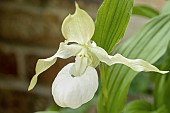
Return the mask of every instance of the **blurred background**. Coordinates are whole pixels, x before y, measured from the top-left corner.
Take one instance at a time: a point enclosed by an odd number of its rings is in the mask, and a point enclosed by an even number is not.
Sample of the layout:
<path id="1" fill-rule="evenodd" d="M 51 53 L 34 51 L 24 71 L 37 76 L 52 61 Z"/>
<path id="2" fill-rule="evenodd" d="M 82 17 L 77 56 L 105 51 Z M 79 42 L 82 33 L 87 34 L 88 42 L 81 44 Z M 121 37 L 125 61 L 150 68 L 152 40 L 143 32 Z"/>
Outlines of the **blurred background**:
<path id="1" fill-rule="evenodd" d="M 75 9 L 74 4 L 74 0 L 0 0 L 0 113 L 32 113 L 36 111 L 40 111 L 44 110 L 49 106 L 55 106 L 51 93 L 51 85 L 55 77 L 59 71 L 63 66 L 69 62 L 74 62 L 73 58 L 65 60 L 59 59 L 50 69 L 39 76 L 38 84 L 36 86 L 32 91 L 28 92 L 27 89 L 30 81 L 32 77 L 35 73 L 34 69 L 37 61 L 40 58 L 46 58 L 54 54 L 57 50 L 60 42 L 64 40 L 64 39 L 61 33 L 61 25 L 63 20 L 69 13 L 73 13 Z M 95 19 L 96 14 L 97 10 L 102 2 L 102 0 L 77 0 L 81 8 L 85 10 Z M 129 37 L 139 29 L 142 25 L 148 21 L 148 19 L 143 17 L 137 16 L 132 16 L 125 37 Z M 157 9 L 160 10 L 164 3 L 164 0 L 135 0 L 135 4 L 145 4 Z"/>

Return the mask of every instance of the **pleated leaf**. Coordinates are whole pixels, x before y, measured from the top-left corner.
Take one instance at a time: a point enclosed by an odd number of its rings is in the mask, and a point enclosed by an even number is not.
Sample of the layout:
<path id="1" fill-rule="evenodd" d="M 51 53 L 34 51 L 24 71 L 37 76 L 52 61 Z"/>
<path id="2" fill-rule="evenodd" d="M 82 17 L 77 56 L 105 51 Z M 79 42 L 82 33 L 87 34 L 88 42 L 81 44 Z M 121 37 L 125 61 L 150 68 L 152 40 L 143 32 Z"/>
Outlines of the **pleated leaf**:
<path id="1" fill-rule="evenodd" d="M 168 1 L 170 0 L 166 1 L 165 6 L 162 8 L 161 13 L 163 14 L 170 13 L 170 1 Z"/>
<path id="2" fill-rule="evenodd" d="M 169 72 L 166 76 L 162 76 L 158 74 L 157 77 L 155 89 L 154 94 L 154 108 L 156 109 L 160 107 L 160 106 L 164 106 L 165 104 L 165 106 L 168 110 L 170 113 L 170 98 L 169 100 L 170 92 L 170 74 Z M 169 42 L 169 46 L 167 50 L 166 54 L 164 54 L 161 58 L 156 64 L 160 69 L 169 70 L 170 72 L 170 44 Z"/>
<path id="3" fill-rule="evenodd" d="M 151 104 L 150 103 L 143 100 L 135 100 L 137 101 L 130 102 L 126 107 L 124 113 L 169 113 L 166 108 L 165 106 L 161 106 L 159 109 L 153 110 L 153 108 Z"/>
<path id="4" fill-rule="evenodd" d="M 134 101 L 128 104 L 125 109 L 124 113 L 153 113 L 151 112 L 152 110 L 152 105 L 149 103 L 143 100 L 136 100 L 138 101 Z"/>
<path id="5" fill-rule="evenodd" d="M 155 9 L 151 7 L 143 5 L 137 5 L 139 6 L 134 6 L 133 9 L 133 13 L 134 15 L 138 15 L 143 16 L 148 18 L 152 18 L 160 14 L 159 13 L 156 9 Z"/>
<path id="6" fill-rule="evenodd" d="M 169 90 L 170 86 L 170 74 L 167 76 L 169 76 L 166 84 L 165 90 L 164 99 L 165 105 L 168 111 L 169 113 L 170 111 L 170 98 L 169 100 L 170 92 L 170 88 Z"/>
<path id="7" fill-rule="evenodd" d="M 133 6 L 133 0 L 104 0 L 103 4 L 101 6 L 98 11 L 96 19 L 95 30 L 94 36 L 93 36 L 92 40 L 94 40 L 97 44 L 99 46 L 103 48 L 109 53 L 111 52 L 113 48 L 121 38 L 123 38 L 127 25 L 129 21 Z"/>
<path id="8" fill-rule="evenodd" d="M 165 52 L 168 45 L 168 43 L 170 39 L 170 14 L 165 14 L 167 15 L 161 15 L 153 19 L 148 23 L 134 36 L 123 43 L 113 54 L 118 53 L 119 53 L 128 58 L 134 59 L 139 58 L 147 61 L 151 63 L 153 63 L 157 61 Z M 101 72 L 102 86 L 103 92 L 100 93 L 99 103 L 99 113 L 103 112 L 104 113 L 122 113 L 126 99 L 126 98 L 130 84 L 136 75 L 138 73 L 125 66 L 117 64 L 110 67 L 108 66 L 102 66 L 101 64 Z"/>

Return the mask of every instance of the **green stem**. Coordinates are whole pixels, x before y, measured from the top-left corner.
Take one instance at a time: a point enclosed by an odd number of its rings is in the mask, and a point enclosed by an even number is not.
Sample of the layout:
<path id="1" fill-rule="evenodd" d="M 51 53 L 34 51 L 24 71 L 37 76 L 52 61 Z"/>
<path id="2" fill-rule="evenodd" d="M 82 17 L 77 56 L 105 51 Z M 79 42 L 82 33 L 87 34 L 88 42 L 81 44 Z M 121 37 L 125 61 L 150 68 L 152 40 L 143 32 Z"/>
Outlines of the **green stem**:
<path id="1" fill-rule="evenodd" d="M 100 93 L 99 98 L 99 106 L 98 104 L 99 109 L 98 107 L 99 113 L 107 113 L 108 109 L 107 111 L 107 106 L 106 105 L 108 104 L 106 104 L 108 101 L 108 94 L 106 82 L 105 68 L 105 64 L 103 63 L 101 63 L 100 66 L 100 71 L 101 85 Z M 102 101 L 103 100 L 105 101 Z M 100 102 L 101 101 L 103 102 Z"/>

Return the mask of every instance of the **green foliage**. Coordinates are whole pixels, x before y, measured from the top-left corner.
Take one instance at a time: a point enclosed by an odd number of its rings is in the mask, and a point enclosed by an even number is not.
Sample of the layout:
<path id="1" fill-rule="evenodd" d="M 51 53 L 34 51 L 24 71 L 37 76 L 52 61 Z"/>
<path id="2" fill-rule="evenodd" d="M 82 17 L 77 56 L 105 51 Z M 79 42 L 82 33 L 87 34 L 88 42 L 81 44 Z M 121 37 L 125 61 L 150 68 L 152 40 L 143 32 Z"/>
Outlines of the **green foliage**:
<path id="1" fill-rule="evenodd" d="M 48 111 L 44 111 L 36 112 L 37 113 L 88 113 L 89 109 L 94 106 L 96 106 L 97 100 L 97 96 L 95 96 L 91 101 L 83 105 L 77 109 L 72 109 L 68 108 L 60 109 L 57 107 L 50 107 L 46 110 Z"/>
<path id="2" fill-rule="evenodd" d="M 121 45 L 113 54 L 118 53 L 119 53 L 128 58 L 130 58 L 134 59 L 139 58 L 143 59 L 152 63 L 156 62 L 165 52 L 168 44 L 168 42 L 170 39 L 170 14 L 165 14 L 167 15 L 161 15 L 154 18 L 148 23 L 134 36 Z M 127 67 L 122 65 L 115 65 L 110 67 L 108 66 L 101 66 L 101 72 L 102 86 L 104 90 L 100 93 L 99 102 L 100 102 L 99 107 L 99 113 L 122 113 L 126 99 L 126 98 L 130 84 L 136 75 L 137 73 L 133 71 Z"/>
<path id="3" fill-rule="evenodd" d="M 162 14 L 170 13 L 170 1 L 166 1 L 165 5 L 161 11 Z"/>
<path id="4" fill-rule="evenodd" d="M 151 75 L 156 77 L 156 85 L 154 95 L 154 106 L 151 104 L 145 101 L 141 100 L 139 100 L 131 102 L 126 106 L 125 111 L 124 113 L 169 113 L 170 111 L 170 103 L 169 99 L 170 91 L 169 89 L 170 85 L 170 73 L 166 74 L 168 75 L 163 75 L 152 73 L 150 73 L 150 77 Z M 160 69 L 164 70 L 168 70 L 170 71 L 169 67 L 170 63 L 170 44 L 169 42 L 169 46 L 166 52 L 156 63 L 156 64 Z"/>
<path id="5" fill-rule="evenodd" d="M 154 105 L 155 109 L 157 109 L 162 106 L 165 106 L 168 110 L 170 113 L 170 103 L 169 99 L 170 93 L 169 87 L 170 89 L 170 73 L 168 73 L 167 76 L 162 76 L 158 74 L 156 79 L 156 83 L 154 95 Z M 170 65 L 170 44 L 169 42 L 169 46 L 167 50 L 166 55 L 165 53 L 163 57 L 161 57 L 161 59 L 155 64 L 160 68 L 165 70 L 169 70 L 170 72 L 170 67 L 169 69 Z"/>
<path id="6" fill-rule="evenodd" d="M 125 109 L 124 113 L 151 113 L 152 109 L 152 105 L 149 103 L 143 100 L 136 100 L 138 101 L 134 101 L 128 104 Z"/>
<path id="7" fill-rule="evenodd" d="M 170 102 L 169 98 L 170 94 L 170 88 L 169 90 L 170 86 L 170 78 L 169 77 L 165 87 L 164 90 L 165 88 L 164 98 L 164 102 L 166 107 L 168 111 L 169 113 L 170 111 Z M 170 77 L 170 73 L 169 75 Z"/>
<path id="8" fill-rule="evenodd" d="M 103 48 L 109 53 L 111 52 L 113 48 L 118 42 L 121 38 L 123 38 L 127 25 L 130 18 L 131 13 L 133 5 L 133 0 L 104 0 L 104 1 L 100 8 L 99 8 L 96 20 L 95 28 L 95 32 L 92 40 L 94 40 L 97 44 L 99 46 Z"/>
<path id="9" fill-rule="evenodd" d="M 39 112 L 35 112 L 38 113 L 60 113 L 56 111 L 41 111 Z"/>
<path id="10" fill-rule="evenodd" d="M 166 76 L 158 75 L 156 84 L 156 88 L 154 97 L 155 103 L 154 101 L 154 106 L 146 101 L 135 101 L 128 104 L 124 111 L 124 106 L 126 102 L 127 94 L 131 83 L 134 78 L 137 74 L 137 73 L 125 66 L 117 64 L 110 67 L 102 63 L 100 66 L 101 82 L 101 89 L 99 93 L 98 112 L 101 113 L 122 113 L 123 111 L 126 113 L 170 113 L 170 101 L 167 101 L 170 94 L 170 89 L 169 91 L 170 83 L 170 77 Z M 112 54 L 119 53 L 128 58 L 134 59 L 138 58 L 143 59 L 151 63 L 155 63 L 165 52 L 167 48 L 170 37 L 170 12 L 168 12 L 167 7 L 163 9 L 161 15 L 157 16 L 158 12 L 150 7 L 144 6 L 135 6 L 134 9 L 133 14 L 141 15 L 150 18 L 155 17 L 148 22 L 140 31 L 117 48 Z M 131 10 L 133 6 L 133 0 L 104 0 L 104 1 L 99 10 L 97 15 L 96 26 L 96 30 L 92 40 L 94 40 L 97 44 L 97 45 L 103 47 L 109 54 L 113 48 L 123 36 L 125 32 L 131 14 Z M 36 112 L 39 113 L 87 113 L 90 106 L 86 104 L 79 108 L 75 110 L 69 109 L 64 109 L 57 111 L 52 111 Z M 170 49 L 168 49 L 167 56 L 163 56 L 164 60 L 159 61 L 157 66 L 161 69 L 165 70 L 169 68 L 170 62 Z"/>
<path id="11" fill-rule="evenodd" d="M 134 101 L 130 103 L 126 106 L 125 113 L 133 113 L 137 112 L 138 113 L 143 112 L 143 108 L 142 110 L 141 107 L 137 107 L 139 106 L 143 106 L 146 111 L 144 111 L 144 113 L 170 113 L 170 103 L 169 99 L 170 93 L 169 87 L 170 89 L 170 73 L 166 74 L 168 75 L 163 75 L 152 73 L 150 73 L 150 77 L 151 75 L 154 76 L 156 79 L 156 84 L 154 92 L 154 105 L 152 105 L 148 103 L 148 106 L 152 106 L 152 110 L 150 109 L 148 109 L 148 107 L 144 105 L 141 104 L 144 102 L 140 101 Z M 157 61 L 155 65 L 162 70 L 169 70 L 170 72 L 170 42 L 167 50 L 165 54 Z M 162 9 L 161 14 L 162 15 L 164 15 L 170 13 L 170 1 L 167 1 L 167 4 L 164 5 L 166 6 Z M 169 33 L 170 30 L 167 29 Z M 169 34 L 168 36 L 170 36 Z"/>
<path id="12" fill-rule="evenodd" d="M 142 5 L 137 5 L 139 6 L 134 6 L 133 9 L 133 13 L 134 15 L 138 15 L 143 16 L 148 18 L 152 18 L 160 14 L 159 13 L 156 9 L 154 9 L 148 6 Z"/>
<path id="13" fill-rule="evenodd" d="M 170 113 L 170 103 L 169 99 L 170 93 L 169 87 L 170 89 L 170 73 L 166 74 L 168 75 L 163 75 L 152 73 L 150 73 L 150 77 L 151 75 L 154 76 L 156 79 L 156 84 L 154 92 L 154 105 L 148 104 L 149 105 L 147 106 L 141 104 L 144 102 L 140 101 L 134 101 L 130 103 L 126 106 L 125 113 L 136 113 L 134 112 L 141 113 L 141 112 L 143 113 L 143 110 L 144 109 L 140 109 L 142 108 L 137 106 L 143 106 L 146 111 L 144 111 L 144 113 Z M 169 65 L 170 67 L 170 42 L 167 50 L 165 54 L 157 61 L 155 65 L 162 70 L 170 70 Z M 170 13 L 170 3 L 168 0 L 167 3 L 161 12 L 161 15 L 164 15 Z M 152 106 L 152 109 L 148 109 L 148 106 L 150 106 Z M 170 32 L 169 28 L 168 27 L 167 31 Z M 169 34 L 168 36 L 170 36 Z"/>
<path id="14" fill-rule="evenodd" d="M 57 111 L 47 111 L 35 112 L 38 113 L 87 113 L 87 112 L 89 108 L 89 106 L 85 106 L 87 105 L 83 106 L 77 109 L 72 109 L 68 108 Z"/>
<path id="15" fill-rule="evenodd" d="M 144 94 L 150 94 L 150 89 L 148 87 L 151 83 L 153 81 L 150 80 L 151 76 L 148 75 L 150 74 L 143 72 L 142 72 L 138 74 L 137 75 L 133 80 L 131 84 L 131 86 L 129 90 L 129 95 L 134 96 L 141 95 L 141 93 Z"/>
<path id="16" fill-rule="evenodd" d="M 124 113 L 169 113 L 165 107 L 166 106 L 163 106 L 156 110 L 153 110 L 152 105 L 150 103 L 143 100 L 138 100 L 136 101 L 130 102 L 126 107 Z"/>

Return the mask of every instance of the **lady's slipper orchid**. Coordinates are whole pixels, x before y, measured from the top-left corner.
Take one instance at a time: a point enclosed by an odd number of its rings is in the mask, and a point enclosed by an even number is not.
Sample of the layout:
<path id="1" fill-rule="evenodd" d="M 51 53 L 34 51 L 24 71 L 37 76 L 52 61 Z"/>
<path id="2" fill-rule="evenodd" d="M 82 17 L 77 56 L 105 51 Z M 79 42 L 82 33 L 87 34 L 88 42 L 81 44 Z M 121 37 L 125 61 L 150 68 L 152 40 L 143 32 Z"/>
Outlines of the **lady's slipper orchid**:
<path id="1" fill-rule="evenodd" d="M 92 99 L 98 87 L 98 77 L 97 73 L 95 69 L 100 61 L 110 65 L 117 64 L 115 63 L 123 64 L 138 72 L 145 71 L 147 72 L 150 71 L 158 72 L 164 74 L 169 71 L 161 71 L 156 67 L 143 60 L 139 59 L 131 60 L 133 59 L 128 59 L 119 54 L 113 55 L 115 56 L 108 55 L 106 51 L 100 47 L 99 47 L 93 42 L 91 40 L 95 30 L 95 25 L 91 17 L 83 10 L 79 8 L 78 4 L 76 4 L 76 9 L 75 14 L 67 16 L 64 21 L 62 25 L 62 33 L 65 38 L 65 42 L 61 42 L 58 51 L 52 57 L 45 59 L 39 59 L 36 66 L 36 73 L 33 77 L 29 86 L 28 90 L 30 90 L 36 85 L 38 75 L 46 70 L 56 62 L 57 58 L 61 58 L 66 59 L 72 56 L 76 56 L 75 59 L 75 63 L 71 63 L 67 65 L 59 72 L 52 85 L 52 94 L 56 103 L 62 107 L 78 108 L 78 107 Z"/>

